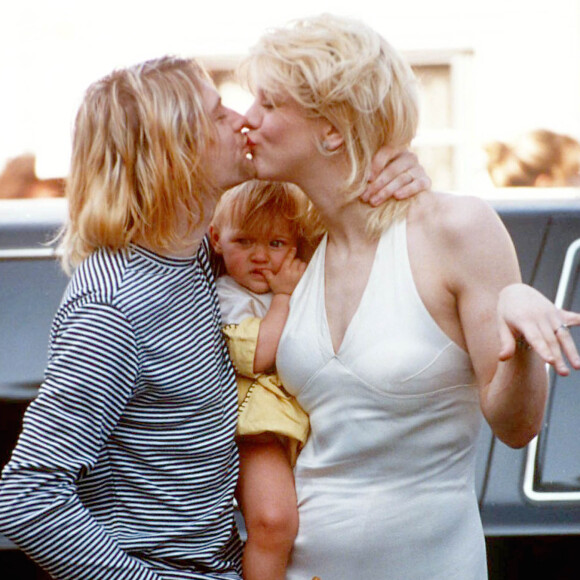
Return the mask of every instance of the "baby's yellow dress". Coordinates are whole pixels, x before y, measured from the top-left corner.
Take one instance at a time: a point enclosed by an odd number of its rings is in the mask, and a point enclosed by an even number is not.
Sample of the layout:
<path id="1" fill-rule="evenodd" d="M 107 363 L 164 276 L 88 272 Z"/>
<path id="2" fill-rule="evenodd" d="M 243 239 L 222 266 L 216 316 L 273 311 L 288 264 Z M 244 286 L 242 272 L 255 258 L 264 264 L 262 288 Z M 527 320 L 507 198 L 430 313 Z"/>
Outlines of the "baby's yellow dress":
<path id="1" fill-rule="evenodd" d="M 273 433 L 278 435 L 288 450 L 290 459 L 293 465 L 298 453 L 307 440 L 309 429 L 309 417 L 298 404 L 295 398 L 287 393 L 276 372 L 255 374 L 253 370 L 256 346 L 261 320 L 268 311 L 272 298 L 271 294 L 256 294 L 242 287 L 229 276 L 221 276 L 217 282 L 218 293 L 222 317 L 223 331 L 226 338 L 230 354 L 236 373 L 238 389 L 238 436 L 246 436 Z"/>

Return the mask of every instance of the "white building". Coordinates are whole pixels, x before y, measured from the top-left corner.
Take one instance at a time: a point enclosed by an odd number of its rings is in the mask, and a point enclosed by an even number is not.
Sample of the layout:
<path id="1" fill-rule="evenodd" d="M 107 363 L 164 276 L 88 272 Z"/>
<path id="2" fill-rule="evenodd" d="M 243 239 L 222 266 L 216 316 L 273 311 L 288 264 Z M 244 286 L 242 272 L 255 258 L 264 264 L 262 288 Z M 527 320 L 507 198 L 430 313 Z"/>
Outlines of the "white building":
<path id="1" fill-rule="evenodd" d="M 83 91 L 90 82 L 117 67 L 169 52 L 203 57 L 209 65 L 228 66 L 246 50 L 266 27 L 283 23 L 292 18 L 327 11 L 360 18 L 378 29 L 390 42 L 406 54 L 417 71 L 423 86 L 422 126 L 415 144 L 437 188 L 467 192 L 485 186 L 483 143 L 496 139 L 511 139 L 519 133 L 541 127 L 568 134 L 580 140 L 580 0 L 410 0 L 378 3 L 374 0 L 295 0 L 280 6 L 263 0 L 198 4 L 189 0 L 167 0 L 150 4 L 128 0 L 102 0 L 98 3 L 74 0 L 25 0 L 0 9 L 0 163 L 25 151 L 37 154 L 37 171 L 44 177 L 61 176 L 67 172 L 71 121 Z"/>

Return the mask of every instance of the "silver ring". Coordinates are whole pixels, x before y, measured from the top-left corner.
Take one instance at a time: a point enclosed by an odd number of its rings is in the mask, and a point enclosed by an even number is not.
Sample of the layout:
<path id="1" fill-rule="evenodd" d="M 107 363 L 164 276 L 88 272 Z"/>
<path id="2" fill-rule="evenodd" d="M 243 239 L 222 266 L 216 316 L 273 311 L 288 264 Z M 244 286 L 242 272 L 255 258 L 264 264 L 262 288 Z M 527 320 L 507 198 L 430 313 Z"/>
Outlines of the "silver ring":
<path id="1" fill-rule="evenodd" d="M 553 332 L 556 334 L 557 334 L 559 330 L 563 329 L 567 331 L 569 330 L 569 326 L 563 323 Z"/>

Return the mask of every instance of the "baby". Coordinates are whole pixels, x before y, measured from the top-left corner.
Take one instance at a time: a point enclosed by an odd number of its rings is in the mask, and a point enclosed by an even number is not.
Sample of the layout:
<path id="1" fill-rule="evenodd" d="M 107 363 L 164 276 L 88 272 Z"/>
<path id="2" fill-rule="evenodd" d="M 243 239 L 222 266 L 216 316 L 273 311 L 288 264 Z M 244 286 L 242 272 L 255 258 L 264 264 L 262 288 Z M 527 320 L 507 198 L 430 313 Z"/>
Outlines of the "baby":
<path id="1" fill-rule="evenodd" d="M 290 298 L 307 265 L 296 256 L 316 240 L 319 228 L 308 201 L 299 188 L 293 185 L 254 180 L 243 184 L 227 192 L 220 201 L 210 227 L 210 239 L 215 252 L 222 257 L 227 274 L 218 279 L 217 284 L 223 323 L 231 357 L 237 374 L 239 399 L 238 438 L 240 453 L 240 475 L 237 497 L 245 519 L 248 536 L 243 561 L 244 580 L 284 580 L 288 560 L 298 528 L 298 516 L 292 468 L 297 454 L 307 439 L 309 428 L 308 416 L 284 389 L 275 372 L 276 351 L 288 315 Z"/>

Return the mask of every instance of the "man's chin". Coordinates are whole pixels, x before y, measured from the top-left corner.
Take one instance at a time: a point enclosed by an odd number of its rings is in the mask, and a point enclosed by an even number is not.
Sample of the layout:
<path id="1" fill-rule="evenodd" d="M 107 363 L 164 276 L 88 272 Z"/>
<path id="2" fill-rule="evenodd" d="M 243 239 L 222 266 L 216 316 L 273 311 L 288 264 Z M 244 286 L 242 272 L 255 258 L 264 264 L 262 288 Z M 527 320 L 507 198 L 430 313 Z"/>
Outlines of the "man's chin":
<path id="1" fill-rule="evenodd" d="M 257 178 L 257 173 L 255 165 L 251 159 L 247 159 L 243 166 L 241 172 L 239 183 L 242 183 L 249 180 Z"/>
<path id="2" fill-rule="evenodd" d="M 248 168 L 248 176 L 246 180 L 252 179 L 256 179 L 258 177 L 257 172 L 257 171 L 254 165 L 250 161 L 250 164 Z"/>
<path id="3" fill-rule="evenodd" d="M 244 166 L 243 170 L 239 172 L 239 175 L 234 180 L 233 178 L 229 181 L 223 184 L 221 188 L 222 192 L 224 192 L 229 189 L 247 181 L 257 178 L 256 170 L 252 164 Z"/>

